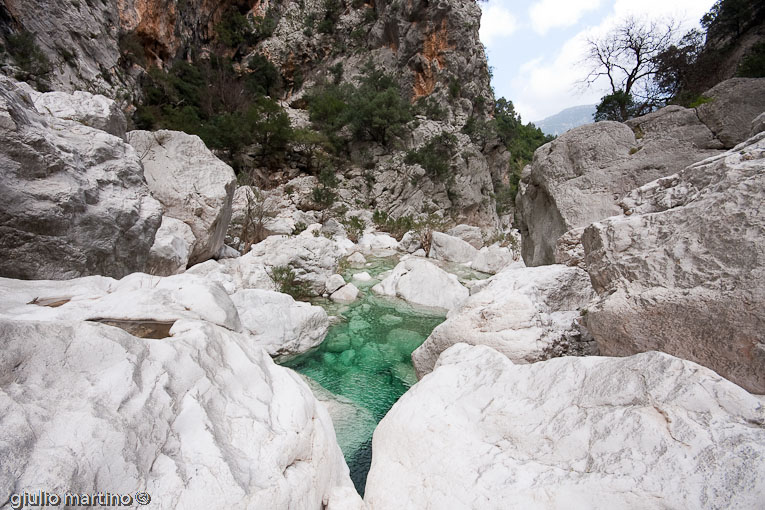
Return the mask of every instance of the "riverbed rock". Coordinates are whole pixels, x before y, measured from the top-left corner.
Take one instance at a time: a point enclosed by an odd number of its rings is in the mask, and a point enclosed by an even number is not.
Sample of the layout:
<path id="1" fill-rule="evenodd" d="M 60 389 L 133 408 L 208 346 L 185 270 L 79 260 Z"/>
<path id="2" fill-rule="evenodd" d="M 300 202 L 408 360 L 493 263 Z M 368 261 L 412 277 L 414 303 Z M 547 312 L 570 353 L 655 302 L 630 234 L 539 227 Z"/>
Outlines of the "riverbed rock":
<path id="1" fill-rule="evenodd" d="M 147 332 L 156 338 L 164 338 L 173 322 L 183 319 L 202 320 L 235 331 L 241 331 L 240 319 L 235 306 L 221 286 L 198 276 L 186 273 L 167 277 L 162 277 L 140 273 L 135 273 L 118 280 L 101 277 L 87 277 L 64 281 L 48 280 L 29 281 L 0 278 L 0 294 L 3 298 L 0 308 L 0 316 L 18 320 L 51 321 L 82 320 L 108 323 L 137 333 Z M 158 337 L 154 330 L 162 332 Z"/>
<path id="2" fill-rule="evenodd" d="M 485 281 L 478 292 L 474 292 L 460 308 L 449 313 L 445 322 L 436 327 L 424 343 L 413 352 L 412 359 L 419 379 L 431 371 L 441 353 L 453 345 L 462 342 L 474 345 L 488 345 L 516 363 L 531 363 L 566 355 L 590 355 L 596 353 L 596 347 L 587 334 L 583 336 L 578 323 L 583 309 L 595 295 L 586 272 L 580 269 L 557 265 L 532 268 L 510 268 Z"/>
<path id="3" fill-rule="evenodd" d="M 439 232 L 433 232 L 430 250 L 428 256 L 433 259 L 451 262 L 464 263 L 473 261 L 478 256 L 478 250 L 462 239 Z"/>
<path id="4" fill-rule="evenodd" d="M 469 295 L 469 291 L 460 284 L 456 276 L 445 271 L 426 260 L 412 258 L 401 262 L 393 269 L 392 273 L 372 288 L 373 292 L 383 295 L 400 298 L 411 303 L 449 311 L 462 305 Z"/>
<path id="5" fill-rule="evenodd" d="M 325 285 L 326 291 L 328 293 L 333 293 L 345 285 L 345 281 L 342 275 L 336 274 L 329 277 Z"/>
<path id="6" fill-rule="evenodd" d="M 358 273 L 354 273 L 352 277 L 355 281 L 356 280 L 360 282 L 368 282 L 372 280 L 371 276 L 368 272 L 364 271 L 365 272 Z"/>
<path id="7" fill-rule="evenodd" d="M 180 220 L 166 216 L 163 216 L 161 225 L 157 232 L 149 255 L 148 266 L 148 272 L 155 275 L 167 276 L 181 272 L 185 270 L 196 239 L 190 227 Z"/>
<path id="8" fill-rule="evenodd" d="M 695 164 L 675 175 L 649 183 L 629 194 L 622 202 L 626 214 L 595 223 L 586 229 L 583 236 L 585 259 L 592 282 L 601 299 L 587 313 L 586 323 L 604 355 L 627 355 L 648 350 L 659 350 L 703 364 L 752 392 L 765 394 L 765 347 L 762 334 L 765 329 L 765 209 L 765 133 L 761 133 L 727 153 Z"/>
<path id="9" fill-rule="evenodd" d="M 399 244 L 397 240 L 388 234 L 384 233 L 373 232 L 364 234 L 357 243 L 359 248 L 365 253 L 383 252 L 397 249 Z"/>
<path id="10" fill-rule="evenodd" d="M 461 224 L 447 230 L 446 234 L 455 237 L 467 242 L 479 251 L 484 245 L 482 230 L 479 227 L 470 225 Z"/>
<path id="11" fill-rule="evenodd" d="M 53 494 L 106 492 L 128 494 L 146 490 L 152 497 L 152 505 L 159 509 L 260 508 L 319 508 L 335 494 L 347 496 L 342 489 L 352 486 L 327 410 L 317 402 L 304 382 L 292 371 L 275 365 L 267 354 L 246 336 L 200 321 L 178 321 L 171 330 L 172 341 L 140 339 L 109 326 L 79 322 L 33 322 L 1 320 L 0 325 L 0 372 L 15 375 L 0 381 L 0 427 L 4 433 L 3 459 L 14 468 L 0 470 L 1 498 L 28 488 L 44 487 Z"/>
<path id="12" fill-rule="evenodd" d="M 443 353 L 434 372 L 412 387 L 383 418 L 374 434 L 372 464 L 366 486 L 365 501 L 370 509 L 448 508 L 453 510 L 509 507 L 536 510 L 637 508 L 655 510 L 670 508 L 714 509 L 719 508 L 758 509 L 765 498 L 765 410 L 761 400 L 702 366 L 654 351 L 625 358 L 567 357 L 521 366 L 488 347 L 459 344 Z"/>
<path id="13" fill-rule="evenodd" d="M 320 306 L 313 306 L 308 303 L 296 301 L 289 295 L 268 290 L 246 289 L 237 292 L 230 297 L 238 311 L 244 331 L 252 336 L 255 344 L 263 348 L 272 356 L 298 354 L 304 352 L 321 343 L 327 334 L 329 323 L 327 313 Z"/>
<path id="14" fill-rule="evenodd" d="M 408 231 L 403 235 L 401 240 L 399 241 L 398 250 L 402 251 L 406 253 L 413 253 L 418 250 L 422 248 L 422 244 L 419 238 L 414 231 Z"/>
<path id="15" fill-rule="evenodd" d="M 366 263 L 366 259 L 362 253 L 358 252 L 354 252 L 349 256 L 347 260 L 351 265 L 353 267 L 363 267 Z"/>
<path id="16" fill-rule="evenodd" d="M 129 142 L 136 150 L 142 162 L 147 183 L 152 193 L 165 207 L 165 215 L 181 220 L 190 226 L 196 239 L 189 261 L 190 265 L 202 262 L 215 256 L 223 244 L 231 216 L 231 206 L 236 183 L 236 177 L 231 167 L 215 157 L 199 137 L 176 131 L 161 130 L 156 132 L 132 131 L 127 134 Z"/>
<path id="17" fill-rule="evenodd" d="M 28 94 L 10 79 L 0 75 L 0 197 L 0 275 L 13 278 L 36 279 L 63 279 L 95 274 L 119 277 L 145 269 L 155 234 L 161 223 L 162 207 L 150 194 L 146 185 L 138 154 L 118 137 L 76 122 L 38 113 Z"/>
<path id="18" fill-rule="evenodd" d="M 330 299 L 333 301 L 343 303 L 350 303 L 354 302 L 357 298 L 359 294 L 359 289 L 352 283 L 348 283 L 338 290 L 331 294 Z"/>
<path id="19" fill-rule="evenodd" d="M 472 268 L 478 271 L 491 274 L 496 274 L 515 261 L 512 251 L 506 247 L 502 247 L 498 245 L 491 245 L 493 246 L 481 248 L 472 263 Z"/>
<path id="20" fill-rule="evenodd" d="M 252 247 L 251 251 L 240 258 L 240 266 L 245 267 L 249 265 L 264 266 L 270 272 L 276 267 L 289 267 L 295 272 L 297 282 L 306 284 L 310 293 L 316 297 L 325 293 L 327 280 L 336 273 L 339 260 L 343 255 L 336 242 L 321 236 L 314 236 L 310 234 L 302 234 L 297 236 L 270 236 Z"/>

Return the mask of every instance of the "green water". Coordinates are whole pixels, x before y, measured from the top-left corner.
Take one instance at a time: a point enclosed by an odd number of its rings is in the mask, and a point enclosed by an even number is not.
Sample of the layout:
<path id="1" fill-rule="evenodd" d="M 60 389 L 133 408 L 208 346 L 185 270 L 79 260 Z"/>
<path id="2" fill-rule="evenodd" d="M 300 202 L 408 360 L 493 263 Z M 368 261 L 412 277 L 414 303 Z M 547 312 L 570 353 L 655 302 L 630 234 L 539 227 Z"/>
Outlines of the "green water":
<path id="1" fill-rule="evenodd" d="M 341 321 L 331 327 L 324 342 L 315 349 L 281 363 L 311 378 L 329 391 L 344 398 L 346 407 L 358 407 L 352 418 L 342 423 L 334 422 L 339 443 L 351 472 L 351 478 L 362 497 L 371 461 L 371 440 L 374 428 L 392 406 L 417 380 L 411 362 L 411 354 L 445 318 L 443 313 L 410 306 L 401 301 L 375 296 L 370 288 L 379 281 L 376 276 L 394 266 L 397 259 L 370 259 L 371 265 L 361 268 L 349 268 L 342 272 L 347 281 L 352 281 L 361 291 L 361 298 L 351 305 L 338 305 L 322 299 L 316 302 L 326 308 L 329 314 L 339 317 Z M 367 271 L 374 279 L 366 284 L 351 280 L 353 273 Z"/>

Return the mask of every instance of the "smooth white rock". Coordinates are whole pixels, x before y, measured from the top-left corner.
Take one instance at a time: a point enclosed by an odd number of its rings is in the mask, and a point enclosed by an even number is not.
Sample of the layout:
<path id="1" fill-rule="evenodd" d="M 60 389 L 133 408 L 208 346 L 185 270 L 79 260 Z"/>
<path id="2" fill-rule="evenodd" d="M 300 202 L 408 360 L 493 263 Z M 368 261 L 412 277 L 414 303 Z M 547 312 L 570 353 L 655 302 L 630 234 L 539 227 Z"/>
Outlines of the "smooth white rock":
<path id="1" fill-rule="evenodd" d="M 357 251 L 351 254 L 347 259 L 350 264 L 354 267 L 363 267 L 364 264 L 366 264 L 366 259 L 362 253 Z"/>
<path id="2" fill-rule="evenodd" d="M 489 247 L 485 247 L 480 249 L 472 264 L 473 269 L 486 273 L 495 274 L 514 262 L 513 254 L 508 248 L 497 245 L 493 245 Z"/>
<path id="3" fill-rule="evenodd" d="M 155 275 L 165 276 L 179 273 L 185 270 L 196 239 L 190 227 L 182 221 L 168 216 L 163 216 L 161 225 L 157 232 L 154 243 L 151 248 L 148 263 L 148 272 Z"/>
<path id="4" fill-rule="evenodd" d="M 411 388 L 384 417 L 374 433 L 372 464 L 365 490 L 365 501 L 371 510 L 440 508 L 461 509 L 516 508 L 529 510 L 700 509 L 760 509 L 765 498 L 765 408 L 761 400 L 700 365 L 653 351 L 627 358 L 565 357 L 528 365 L 517 365 L 489 347 L 457 344 L 443 354 L 435 371 Z"/>
<path id="5" fill-rule="evenodd" d="M 394 238 L 388 234 L 375 232 L 376 233 L 367 233 L 362 236 L 357 243 L 359 247 L 363 252 L 368 253 L 389 250 L 395 250 L 398 248 L 399 242 Z"/>
<path id="6" fill-rule="evenodd" d="M 361 282 L 368 282 L 372 280 L 371 276 L 368 272 L 364 271 L 365 272 L 358 273 L 354 273 L 352 277 L 353 277 L 354 280 L 357 280 Z"/>
<path id="7" fill-rule="evenodd" d="M 146 491 L 152 495 L 152 508 L 197 510 L 217 508 L 318 509 L 335 495 L 350 498 L 348 493 L 339 489 L 352 487 L 329 415 L 296 373 L 274 364 L 266 352 L 253 345 L 250 338 L 203 322 L 182 320 L 173 325 L 170 340 L 139 339 L 110 326 L 77 322 L 49 323 L 1 320 L 0 325 L 0 373 L 15 375 L 0 381 L 0 428 L 3 432 L 3 461 L 13 463 L 14 469 L 0 469 L 0 487 L 6 489 L 33 487 L 63 494 L 68 489 L 79 493 L 105 491 L 125 494 Z"/>
<path id="8" fill-rule="evenodd" d="M 383 280 L 372 288 L 375 293 L 400 298 L 411 303 L 442 309 L 447 311 L 458 307 L 463 304 L 469 295 L 468 289 L 461 285 L 455 275 L 446 272 L 427 260 L 417 259 L 409 259 L 399 263 Z"/>
<path id="9" fill-rule="evenodd" d="M 96 277 L 89 277 L 64 281 L 31 281 L 0 279 L 0 295 L 4 297 L 0 307 L 0 317 L 27 320 L 55 321 L 70 320 L 149 321 L 169 324 L 181 319 L 203 320 L 236 331 L 241 331 L 241 325 L 237 310 L 223 287 L 216 283 L 189 273 L 163 277 L 139 273 L 134 273 L 118 281 Z M 49 303 L 62 303 L 54 308 Z"/>
<path id="10" fill-rule="evenodd" d="M 336 273 L 339 260 L 341 256 L 336 242 L 321 236 L 315 237 L 311 234 L 304 233 L 297 236 L 271 236 L 252 247 L 251 251 L 239 259 L 242 267 L 252 264 L 260 264 L 269 269 L 278 266 L 290 266 L 295 273 L 297 281 L 306 283 L 313 295 L 320 295 L 324 293 L 327 279 Z M 315 224 L 320 229 L 321 225 Z"/>
<path id="11" fill-rule="evenodd" d="M 470 262 L 475 259 L 479 251 L 464 240 L 439 232 L 433 232 L 430 250 L 428 256 L 433 259 L 451 262 L 463 263 Z"/>
<path id="12" fill-rule="evenodd" d="M 463 240 L 469 243 L 470 245 L 479 250 L 484 246 L 483 236 L 480 228 L 472 225 L 460 224 L 448 230 L 446 234 Z"/>
<path id="13" fill-rule="evenodd" d="M 272 356 L 302 353 L 321 343 L 326 335 L 329 326 L 328 317 L 323 308 L 303 302 L 296 301 L 289 295 L 269 290 L 245 289 L 235 293 L 230 297 L 238 311 L 244 331 L 252 336 L 256 345 L 261 346 Z"/>
<path id="14" fill-rule="evenodd" d="M 408 253 L 412 253 L 422 248 L 422 245 L 418 237 L 414 231 L 407 231 L 403 236 L 398 246 L 398 250 Z"/>
<path id="15" fill-rule="evenodd" d="M 462 342 L 474 345 L 488 345 L 517 363 L 532 363 L 563 355 L 592 354 L 597 351 L 594 342 L 583 341 L 576 321 L 581 317 L 581 310 L 596 296 L 586 272 L 578 268 L 558 265 L 531 268 L 519 267 L 509 268 L 482 282 L 460 308 L 449 312 L 447 320 L 435 328 L 423 344 L 412 353 L 412 360 L 419 379 L 432 370 L 440 354 L 453 345 Z"/>
<path id="16" fill-rule="evenodd" d="M 215 256 L 223 244 L 231 216 L 231 206 L 236 184 L 236 177 L 231 167 L 215 157 L 199 137 L 176 131 L 161 130 L 156 132 L 132 131 L 127 134 L 129 142 L 136 150 L 143 164 L 146 181 L 152 193 L 165 207 L 165 215 L 179 219 L 190 225 L 196 240 L 190 259 L 191 264 L 202 262 Z"/>
<path id="17" fill-rule="evenodd" d="M 127 121 L 124 114 L 115 101 L 99 94 L 95 95 L 84 91 L 77 91 L 70 93 L 55 91 L 35 95 L 34 100 L 35 109 L 40 113 L 62 119 L 69 120 L 97 129 L 104 131 L 120 138 L 125 139 L 127 127 Z"/>
<path id="18" fill-rule="evenodd" d="M 359 289 L 352 283 L 348 283 L 341 288 L 330 295 L 330 299 L 333 301 L 343 303 L 350 303 L 356 300 L 359 293 Z"/>
<path id="19" fill-rule="evenodd" d="M 334 274 L 327 279 L 325 286 L 326 292 L 333 293 L 345 285 L 345 281 L 341 274 Z"/>

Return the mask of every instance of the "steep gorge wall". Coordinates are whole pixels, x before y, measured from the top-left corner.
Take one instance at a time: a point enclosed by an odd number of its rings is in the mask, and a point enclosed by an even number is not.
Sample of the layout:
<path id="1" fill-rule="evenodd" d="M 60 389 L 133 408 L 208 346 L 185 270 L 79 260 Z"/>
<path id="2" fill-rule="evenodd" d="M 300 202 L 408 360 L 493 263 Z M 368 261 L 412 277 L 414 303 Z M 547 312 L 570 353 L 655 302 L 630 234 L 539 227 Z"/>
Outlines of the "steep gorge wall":
<path id="1" fill-rule="evenodd" d="M 441 111 L 438 120 L 421 118 L 408 125 L 394 151 L 374 149 L 376 183 L 368 190 L 361 169 L 352 170 L 341 186 L 347 186 L 345 196 L 366 208 L 381 209 L 395 216 L 420 213 L 425 209 L 449 211 L 457 220 L 493 227 L 497 222 L 493 196 L 495 184 L 503 180 L 509 156 L 495 137 L 472 138 L 460 132 L 467 122 L 482 124 L 491 119 L 494 101 L 486 58 L 478 36 L 481 10 L 474 0 L 435 3 L 421 0 L 363 2 L 310 0 L 297 1 L 207 0 L 9 0 L 0 16 L 2 38 L 25 29 L 35 34 L 39 45 L 53 65 L 49 80 L 52 89 L 69 91 L 83 89 L 120 99 L 126 108 L 139 100 L 137 83 L 144 69 L 123 57 L 126 50 L 141 46 L 146 67 L 168 66 L 175 60 L 222 50 L 214 46 L 216 26 L 228 10 L 269 18 L 275 22 L 272 34 L 247 49 L 249 56 L 231 48 L 227 53 L 243 63 L 252 54 L 264 54 L 281 73 L 287 83 L 282 99 L 298 110 L 305 108 L 304 95 L 312 86 L 331 75 L 330 69 L 342 64 L 344 81 L 354 81 L 368 61 L 396 78 L 402 96 L 416 103 L 436 105 Z M 445 132 L 457 135 L 458 149 L 450 162 L 455 180 L 448 186 L 422 175 L 422 170 L 403 163 L 405 151 L 422 146 L 432 137 Z"/>

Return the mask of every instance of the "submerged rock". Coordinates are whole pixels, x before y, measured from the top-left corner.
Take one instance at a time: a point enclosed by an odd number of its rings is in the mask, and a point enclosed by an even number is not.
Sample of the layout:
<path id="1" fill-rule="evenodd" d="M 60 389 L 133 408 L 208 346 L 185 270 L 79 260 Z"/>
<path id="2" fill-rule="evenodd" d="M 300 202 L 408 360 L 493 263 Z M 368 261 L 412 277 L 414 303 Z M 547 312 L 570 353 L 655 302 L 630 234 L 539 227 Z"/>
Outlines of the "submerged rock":
<path id="1" fill-rule="evenodd" d="M 297 354 L 304 352 L 321 343 L 327 334 L 329 323 L 327 314 L 323 308 L 294 300 L 290 295 L 267 290 L 245 289 L 234 293 L 230 298 L 238 310 L 244 331 L 253 337 L 255 345 L 263 347 L 271 356 Z"/>
<path id="2" fill-rule="evenodd" d="M 544 509 L 598 509 L 629 508 L 653 509 L 680 508 L 708 509 L 725 508 L 756 509 L 765 498 L 765 413 L 761 400 L 697 364 L 655 352 L 625 358 L 567 357 L 521 366 L 488 347 L 457 344 L 442 355 L 434 372 L 415 385 L 393 406 L 374 432 L 372 464 L 366 486 L 365 501 L 371 510 L 436 508 L 463 509 L 505 508 Z"/>
<path id="3" fill-rule="evenodd" d="M 131 493 L 148 491 L 157 509 L 264 508 L 316 509 L 334 498 L 348 499 L 352 486 L 328 413 L 295 372 L 278 366 L 247 337 L 203 322 L 180 320 L 171 329 L 172 340 L 145 340 L 105 325 L 76 322 L 43 323 L 0 320 L 0 373 L 16 375 L 0 382 L 0 427 L 3 431 L 3 459 L 15 468 L 0 470 L 4 498 L 23 489 L 44 487 L 50 493 Z"/>
<path id="4" fill-rule="evenodd" d="M 236 183 L 236 176 L 230 167 L 212 154 L 199 137 L 176 131 L 161 130 L 156 132 L 132 131 L 128 133 L 128 141 L 136 150 L 141 158 L 147 183 L 152 193 L 165 206 L 165 215 L 181 220 L 191 227 L 196 240 L 188 262 L 192 264 L 202 262 L 215 256 L 222 247 L 231 216 L 231 206 Z"/>
<path id="5" fill-rule="evenodd" d="M 481 283 L 480 291 L 474 292 L 460 308 L 450 312 L 446 321 L 435 328 L 429 337 L 411 356 L 419 379 L 431 371 L 441 353 L 456 343 L 490 346 L 517 363 L 531 363 L 565 355 L 586 355 L 595 353 L 596 347 L 586 336 L 583 340 L 578 323 L 582 310 L 595 295 L 586 272 L 577 268 L 555 265 L 535 268 L 510 268 Z"/>
<path id="6" fill-rule="evenodd" d="M 675 175 L 649 183 L 629 194 L 622 202 L 626 214 L 595 223 L 586 229 L 583 238 L 585 259 L 592 282 L 601 299 L 586 315 L 587 326 L 604 355 L 627 355 L 648 350 L 659 350 L 703 364 L 754 393 L 765 393 L 765 305 L 765 208 L 765 133 L 761 133 L 727 153 L 695 164 Z"/>
<path id="7" fill-rule="evenodd" d="M 145 269 L 155 234 L 161 223 L 162 207 L 150 194 L 145 182 L 139 158 L 135 151 L 120 138 L 77 122 L 38 113 L 28 95 L 12 80 L 0 75 L 0 197 L 0 275 L 13 278 L 36 279 L 64 279 L 96 274 L 118 277 Z"/>
<path id="8" fill-rule="evenodd" d="M 398 297 L 411 303 L 440 309 L 449 310 L 459 307 L 469 296 L 469 291 L 460 284 L 456 276 L 441 269 L 426 260 L 416 259 L 408 259 L 399 263 L 388 276 L 372 288 L 373 292 L 393 297 Z"/>

